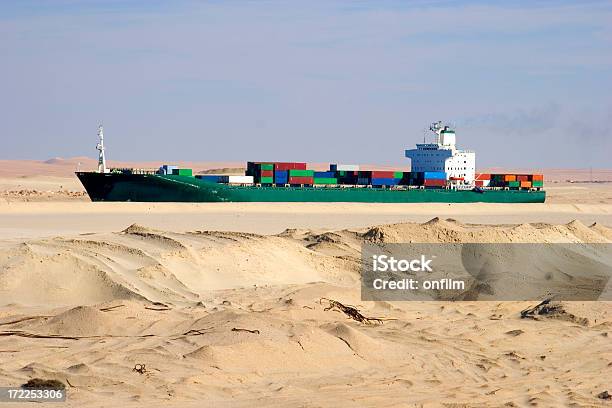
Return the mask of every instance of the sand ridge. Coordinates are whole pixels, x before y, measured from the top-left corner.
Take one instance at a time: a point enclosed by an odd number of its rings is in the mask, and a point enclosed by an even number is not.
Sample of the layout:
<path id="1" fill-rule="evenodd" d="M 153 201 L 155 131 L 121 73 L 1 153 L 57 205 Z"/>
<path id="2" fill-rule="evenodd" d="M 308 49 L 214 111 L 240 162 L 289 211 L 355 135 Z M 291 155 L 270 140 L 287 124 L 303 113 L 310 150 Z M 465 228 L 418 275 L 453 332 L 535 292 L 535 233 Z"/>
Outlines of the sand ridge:
<path id="1" fill-rule="evenodd" d="M 612 356 L 608 337 L 612 328 L 609 302 L 563 302 L 564 314 L 536 320 L 520 318 L 520 311 L 534 304 L 526 302 L 361 302 L 359 288 L 360 247 L 363 242 L 610 242 L 610 228 L 598 224 L 585 225 L 578 221 L 562 224 L 475 225 L 437 218 L 424 223 L 402 223 L 341 230 L 290 229 L 271 235 L 237 232 L 192 230 L 178 233 L 135 224 L 114 232 L 2 242 L 0 253 L 0 382 L 21 383 L 32 377 L 55 378 L 70 384 L 68 406 L 106 406 L 110 402 L 124 406 L 201 406 L 202 402 L 222 406 L 330 406 L 340 401 L 349 406 L 413 405 L 418 406 L 528 406 L 598 406 L 597 394 L 607 388 Z M 364 325 L 324 306 L 323 297 L 356 307 L 367 316 L 385 319 L 382 325 Z M 144 375 L 133 371 L 135 363 L 147 366 Z"/>
<path id="2" fill-rule="evenodd" d="M 134 224 L 119 232 L 90 234 L 84 236 L 45 238 L 5 244 L 0 251 L 0 264 L 4 268 L 0 280 L 0 292 L 5 303 L 38 301 L 40 305 L 93 303 L 121 299 L 140 299 L 157 302 L 182 304 L 197 301 L 200 294 L 209 291 L 258 285 L 282 285 L 321 282 L 344 286 L 358 284 L 361 246 L 364 242 L 383 243 L 406 243 L 411 242 L 434 243 L 583 243 L 610 243 L 610 228 L 595 224 L 589 227 L 576 220 L 564 225 L 526 224 L 499 226 L 463 224 L 455 220 L 435 218 L 425 223 L 406 223 L 382 225 L 353 230 L 325 231 L 289 230 L 273 235 L 233 232 L 207 231 L 190 231 L 181 233 L 157 230 Z M 33 280 L 39 283 L 33 287 L 29 285 Z"/>

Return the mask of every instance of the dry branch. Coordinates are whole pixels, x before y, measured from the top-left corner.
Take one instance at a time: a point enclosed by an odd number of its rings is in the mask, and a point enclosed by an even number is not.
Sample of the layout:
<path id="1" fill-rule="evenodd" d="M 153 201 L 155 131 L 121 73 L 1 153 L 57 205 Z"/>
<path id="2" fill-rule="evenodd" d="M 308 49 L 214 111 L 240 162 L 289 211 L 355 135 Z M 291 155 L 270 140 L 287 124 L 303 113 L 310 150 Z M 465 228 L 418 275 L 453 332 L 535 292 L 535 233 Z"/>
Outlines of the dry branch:
<path id="1" fill-rule="evenodd" d="M 231 331 L 238 332 L 248 332 L 254 334 L 260 334 L 260 331 L 255 329 L 255 330 L 246 329 L 242 328 L 232 328 Z"/>
<path id="2" fill-rule="evenodd" d="M 322 301 L 327 301 L 330 305 L 323 310 L 325 311 L 334 310 L 338 310 L 346 315 L 350 318 L 359 322 L 367 325 L 374 324 L 383 324 L 383 319 L 367 317 L 361 314 L 355 307 L 343 305 L 343 304 L 337 301 L 331 299 L 325 298 L 320 298 L 320 304 L 322 304 Z"/>

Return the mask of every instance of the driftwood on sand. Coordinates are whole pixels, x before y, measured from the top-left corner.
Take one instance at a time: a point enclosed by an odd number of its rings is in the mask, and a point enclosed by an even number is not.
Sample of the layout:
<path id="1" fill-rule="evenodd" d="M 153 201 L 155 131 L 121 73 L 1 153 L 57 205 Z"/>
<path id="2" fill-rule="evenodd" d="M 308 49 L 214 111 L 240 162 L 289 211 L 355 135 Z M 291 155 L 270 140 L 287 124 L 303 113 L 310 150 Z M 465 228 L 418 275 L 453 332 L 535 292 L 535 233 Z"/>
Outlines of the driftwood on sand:
<path id="1" fill-rule="evenodd" d="M 320 301 L 321 305 L 323 301 L 330 303 L 328 307 L 324 308 L 324 311 L 335 310 L 342 312 L 350 318 L 364 324 L 370 325 L 371 324 L 383 324 L 383 319 L 367 317 L 360 313 L 359 310 L 354 307 L 344 305 L 338 301 L 326 298 L 321 298 Z"/>

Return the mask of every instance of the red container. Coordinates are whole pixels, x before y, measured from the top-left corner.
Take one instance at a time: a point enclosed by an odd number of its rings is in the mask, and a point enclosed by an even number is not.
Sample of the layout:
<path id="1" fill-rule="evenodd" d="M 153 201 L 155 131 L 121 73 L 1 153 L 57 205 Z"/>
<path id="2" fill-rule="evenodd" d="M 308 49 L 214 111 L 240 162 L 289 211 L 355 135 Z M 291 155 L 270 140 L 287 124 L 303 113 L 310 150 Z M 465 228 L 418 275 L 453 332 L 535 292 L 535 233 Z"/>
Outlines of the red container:
<path id="1" fill-rule="evenodd" d="M 479 187 L 483 187 L 484 185 L 484 181 L 482 180 L 475 180 L 475 186 Z"/>
<path id="2" fill-rule="evenodd" d="M 516 181 L 529 181 L 529 175 L 517 175 L 516 177 Z"/>
<path id="3" fill-rule="evenodd" d="M 275 162 L 274 165 L 275 170 L 279 171 L 286 170 L 306 170 L 307 168 L 307 164 L 305 163 L 291 162 Z"/>
<path id="4" fill-rule="evenodd" d="M 293 176 L 295 177 L 289 177 L 288 182 L 289 180 L 289 184 L 313 184 L 313 181 L 314 183 L 313 177 Z"/>
<path id="5" fill-rule="evenodd" d="M 490 180 L 491 178 L 491 174 L 477 173 L 475 179 L 478 180 Z"/>
<path id="6" fill-rule="evenodd" d="M 446 180 L 438 179 L 428 179 L 424 180 L 424 186 L 446 186 Z"/>
<path id="7" fill-rule="evenodd" d="M 395 172 L 391 171 L 372 171 L 371 174 L 371 178 L 395 178 L 394 175 Z"/>
<path id="8" fill-rule="evenodd" d="M 261 170 L 260 175 L 260 177 L 273 177 L 274 175 L 274 171 L 272 170 Z"/>

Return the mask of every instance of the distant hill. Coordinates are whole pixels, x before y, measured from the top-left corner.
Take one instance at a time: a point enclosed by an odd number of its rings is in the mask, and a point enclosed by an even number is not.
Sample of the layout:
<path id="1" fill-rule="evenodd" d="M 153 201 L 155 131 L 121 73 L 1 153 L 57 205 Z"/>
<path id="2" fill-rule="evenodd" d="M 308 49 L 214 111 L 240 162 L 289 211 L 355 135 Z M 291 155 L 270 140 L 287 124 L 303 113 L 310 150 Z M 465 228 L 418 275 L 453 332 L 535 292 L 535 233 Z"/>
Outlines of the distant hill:
<path id="1" fill-rule="evenodd" d="M 67 158 L 56 157 L 46 160 L 0 160 L 0 178 L 40 176 L 72 177 L 76 170 L 91 171 L 97 169 L 97 159 L 89 157 L 79 157 Z M 525 169 L 483 168 L 477 172 L 490 173 L 544 173 L 546 181 L 576 181 L 580 182 L 597 181 L 612 182 L 612 169 Z M 242 174 L 247 163 L 241 162 L 168 162 L 184 168 L 191 168 L 197 174 Z M 124 162 L 108 160 L 108 167 L 151 169 L 158 169 L 163 163 L 159 161 L 135 162 Z M 369 170 L 378 169 L 385 170 L 408 171 L 410 166 L 389 166 L 370 164 L 361 164 L 362 170 Z M 317 170 L 328 170 L 329 163 L 318 163 L 309 163 L 309 168 Z"/>
<path id="2" fill-rule="evenodd" d="M 75 171 L 89 171 L 97 169 L 97 159 L 86 157 L 80 157 L 66 158 L 56 157 L 46 160 L 0 160 L 0 177 L 20 177 L 39 176 L 72 177 Z M 191 168 L 197 173 L 212 169 L 243 169 L 245 164 L 241 162 L 170 162 L 169 164 L 174 164 L 186 168 Z M 160 161 L 140 162 L 125 162 L 109 160 L 106 164 L 110 167 L 158 169 L 164 163 Z"/>

